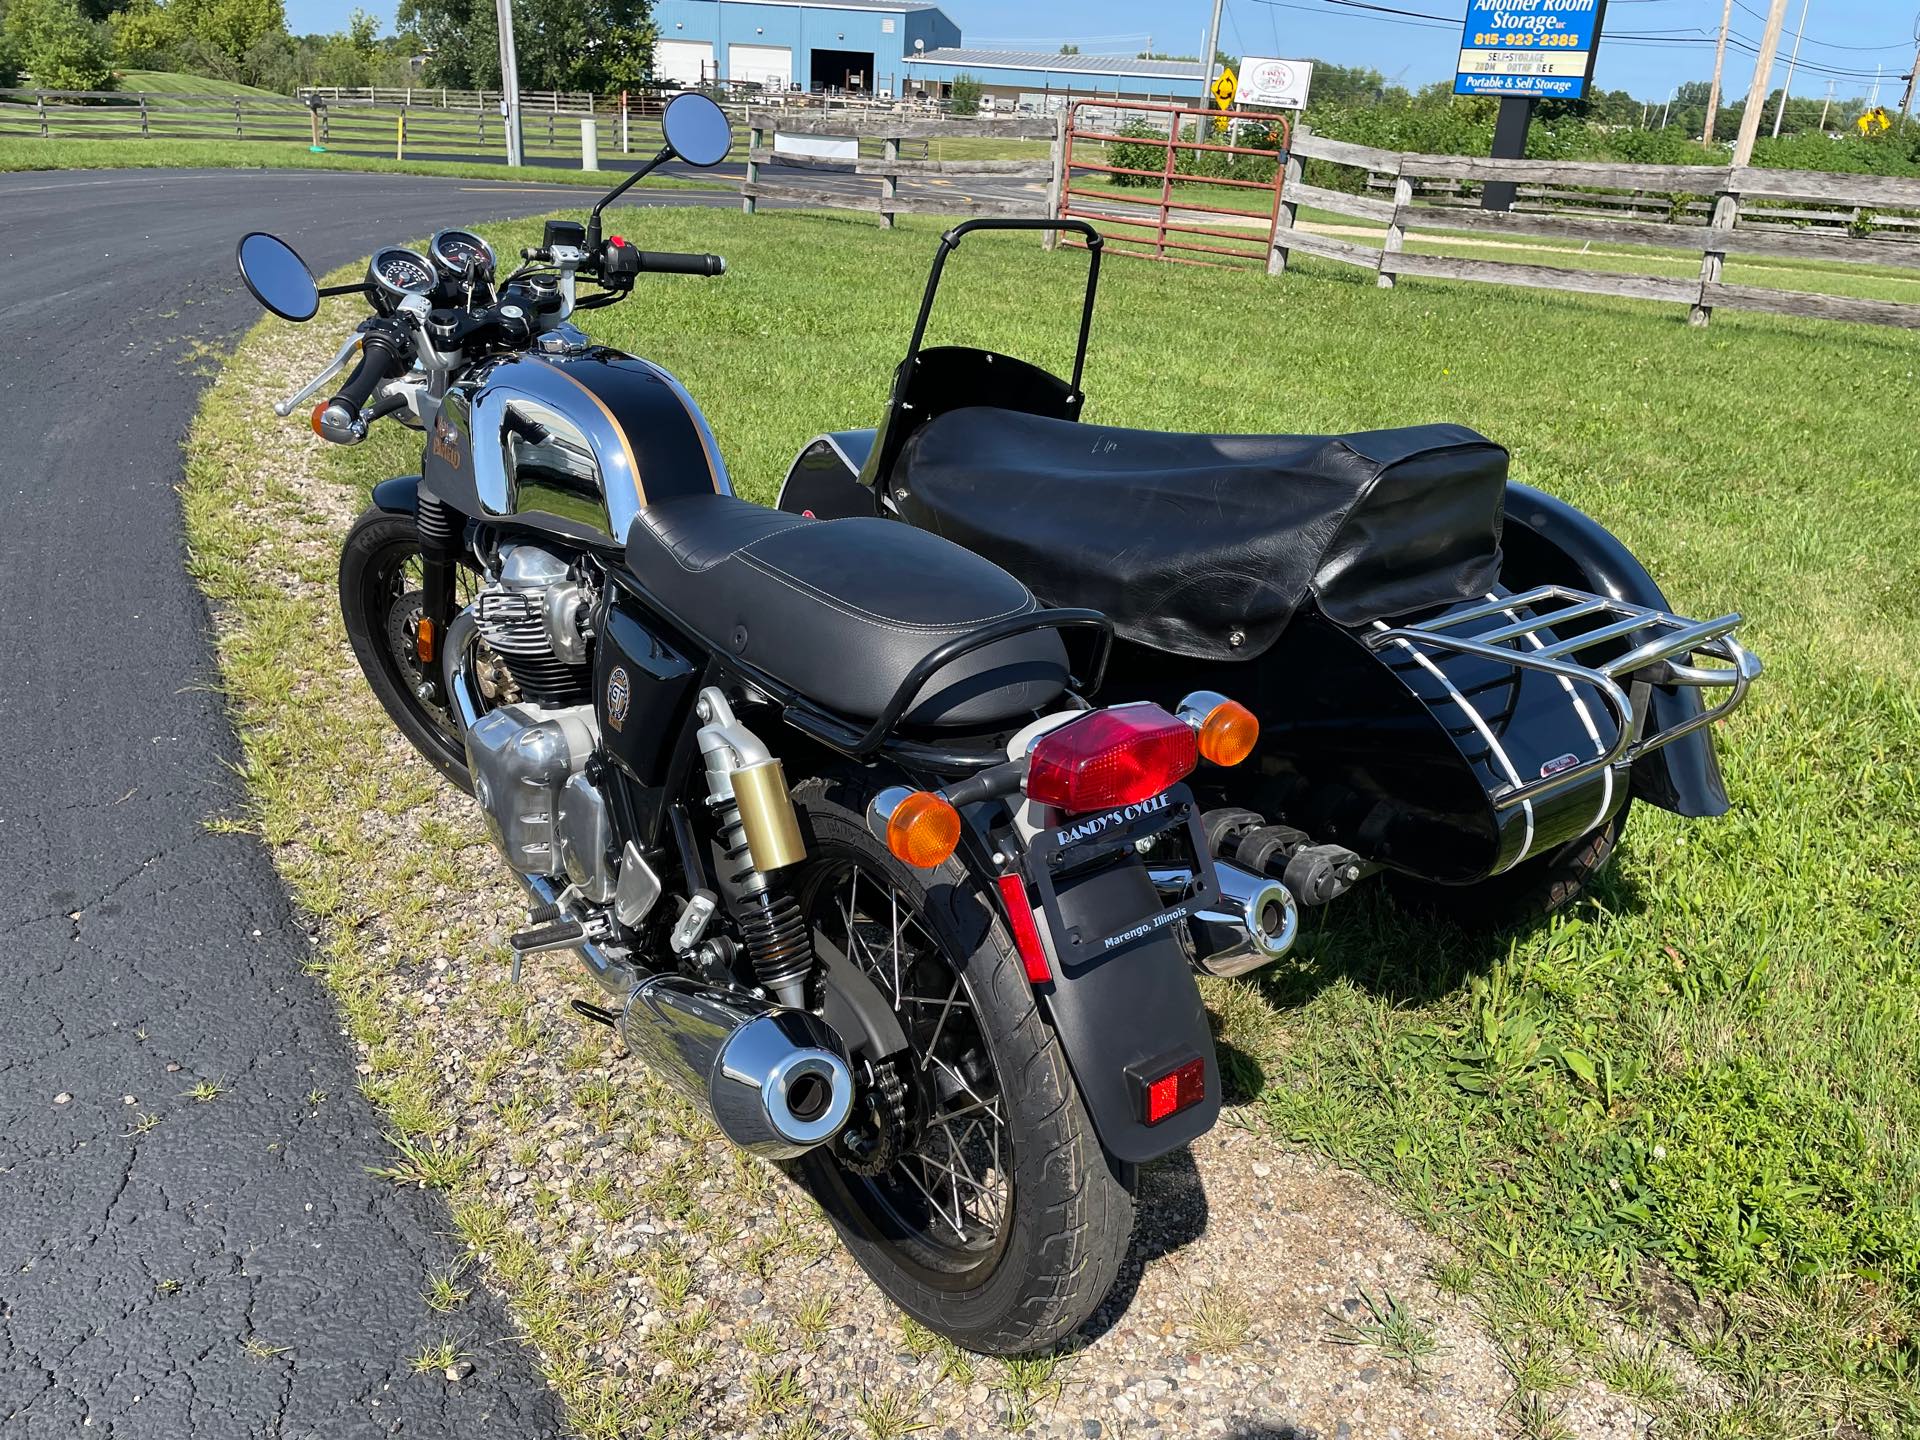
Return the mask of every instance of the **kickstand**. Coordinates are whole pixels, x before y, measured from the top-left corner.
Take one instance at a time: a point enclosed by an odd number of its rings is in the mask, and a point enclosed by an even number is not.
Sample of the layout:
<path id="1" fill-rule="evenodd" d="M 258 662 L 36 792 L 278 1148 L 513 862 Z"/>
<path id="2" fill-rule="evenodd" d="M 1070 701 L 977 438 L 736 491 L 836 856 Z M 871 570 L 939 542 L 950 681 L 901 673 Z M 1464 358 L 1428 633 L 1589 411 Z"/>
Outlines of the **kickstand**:
<path id="1" fill-rule="evenodd" d="M 575 999 L 571 1001 L 571 1008 L 585 1020 L 611 1027 L 616 1027 L 619 1018 L 616 1013 L 583 1000 Z"/>

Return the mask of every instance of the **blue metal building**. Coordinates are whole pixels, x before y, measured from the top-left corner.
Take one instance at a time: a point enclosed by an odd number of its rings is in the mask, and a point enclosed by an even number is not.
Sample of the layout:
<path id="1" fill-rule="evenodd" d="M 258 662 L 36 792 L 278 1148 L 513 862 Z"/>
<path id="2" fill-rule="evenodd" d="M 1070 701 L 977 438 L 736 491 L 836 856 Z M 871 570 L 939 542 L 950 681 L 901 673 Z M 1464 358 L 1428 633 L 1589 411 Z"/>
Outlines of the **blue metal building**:
<path id="1" fill-rule="evenodd" d="M 920 91 L 937 98 L 950 92 L 953 81 L 964 73 L 980 84 L 983 97 L 996 111 L 1045 111 L 1057 109 L 1069 99 L 1110 97 L 1121 100 L 1193 103 L 1202 98 L 1207 73 L 1199 61 L 1175 61 L 1099 55 L 967 49 L 955 47 L 916 53 L 907 57 L 908 93 Z"/>
<path id="2" fill-rule="evenodd" d="M 663 81 L 684 85 L 753 83 L 771 90 L 838 90 L 899 96 L 908 88 L 907 60 L 916 55 L 960 46 L 961 32 L 937 5 L 916 0 L 704 0 L 659 0 L 652 14 L 659 33 L 655 56 L 655 75 Z"/>

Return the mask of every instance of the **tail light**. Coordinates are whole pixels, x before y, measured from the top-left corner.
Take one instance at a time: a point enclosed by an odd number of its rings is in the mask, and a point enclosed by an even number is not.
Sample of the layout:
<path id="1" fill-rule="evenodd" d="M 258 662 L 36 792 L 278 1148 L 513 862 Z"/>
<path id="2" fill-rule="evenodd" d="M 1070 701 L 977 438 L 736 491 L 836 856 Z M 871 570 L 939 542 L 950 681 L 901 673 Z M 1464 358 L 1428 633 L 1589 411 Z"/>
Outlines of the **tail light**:
<path id="1" fill-rule="evenodd" d="M 1030 755 L 1025 791 L 1032 800 L 1075 814 L 1135 804 L 1156 795 L 1190 774 L 1198 763 L 1198 737 L 1194 729 L 1155 704 L 1139 703 L 1098 710 L 1043 735 Z"/>
<path id="2" fill-rule="evenodd" d="M 1204 1059 L 1194 1055 L 1171 1068 L 1150 1070 L 1145 1074 L 1133 1072 L 1141 1103 L 1142 1119 L 1148 1126 L 1155 1125 L 1204 1101 L 1206 1097 Z"/>

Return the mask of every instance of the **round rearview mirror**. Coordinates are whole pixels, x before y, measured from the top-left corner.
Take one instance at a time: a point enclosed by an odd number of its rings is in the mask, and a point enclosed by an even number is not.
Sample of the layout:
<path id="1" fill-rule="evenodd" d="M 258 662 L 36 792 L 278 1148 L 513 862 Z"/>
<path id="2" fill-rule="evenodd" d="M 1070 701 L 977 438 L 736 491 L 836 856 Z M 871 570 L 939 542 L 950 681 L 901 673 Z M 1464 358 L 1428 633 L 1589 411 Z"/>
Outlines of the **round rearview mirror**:
<path id="1" fill-rule="evenodd" d="M 241 276 L 250 292 L 268 311 L 284 319 L 299 322 L 312 319 L 318 310 L 319 298 L 317 282 L 300 256 L 282 240 L 266 232 L 252 232 L 242 238 L 236 251 Z"/>
<path id="2" fill-rule="evenodd" d="M 662 122 L 666 143 L 684 163 L 698 167 L 710 167 L 723 161 L 731 149 L 732 137 L 730 122 L 721 107 L 705 95 L 690 92 L 678 95 L 666 106 Z"/>

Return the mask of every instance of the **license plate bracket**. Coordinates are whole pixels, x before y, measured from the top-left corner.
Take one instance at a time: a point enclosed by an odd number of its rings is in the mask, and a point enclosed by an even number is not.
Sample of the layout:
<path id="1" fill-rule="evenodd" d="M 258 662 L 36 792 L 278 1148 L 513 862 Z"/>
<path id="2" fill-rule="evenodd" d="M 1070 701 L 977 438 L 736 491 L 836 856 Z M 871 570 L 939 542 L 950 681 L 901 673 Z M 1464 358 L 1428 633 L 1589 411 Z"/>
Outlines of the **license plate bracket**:
<path id="1" fill-rule="evenodd" d="M 1217 908 L 1220 898 L 1218 880 L 1202 831 L 1199 809 L 1187 787 L 1178 784 L 1145 801 L 1092 816 L 1077 817 L 1046 828 L 1032 838 L 1026 850 L 1026 878 L 1038 895 L 1059 964 L 1070 966 L 1090 964 L 1157 935 L 1198 912 Z M 1061 880 L 1094 870 L 1129 852 L 1137 858 L 1140 841 L 1170 837 L 1187 853 L 1156 856 L 1156 866 L 1185 867 L 1195 877 L 1184 896 L 1149 912 L 1093 925 L 1069 923 L 1063 912 L 1058 886 Z"/>

